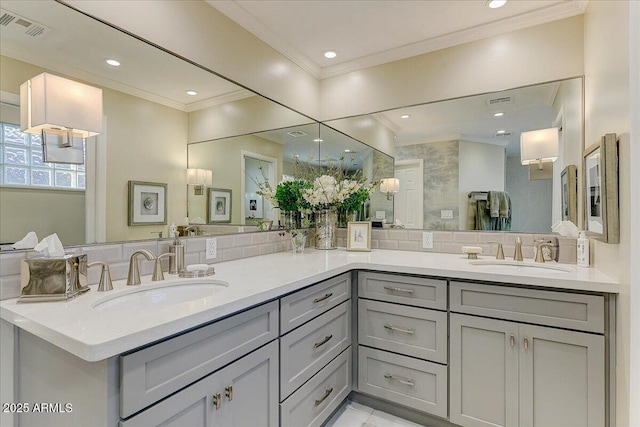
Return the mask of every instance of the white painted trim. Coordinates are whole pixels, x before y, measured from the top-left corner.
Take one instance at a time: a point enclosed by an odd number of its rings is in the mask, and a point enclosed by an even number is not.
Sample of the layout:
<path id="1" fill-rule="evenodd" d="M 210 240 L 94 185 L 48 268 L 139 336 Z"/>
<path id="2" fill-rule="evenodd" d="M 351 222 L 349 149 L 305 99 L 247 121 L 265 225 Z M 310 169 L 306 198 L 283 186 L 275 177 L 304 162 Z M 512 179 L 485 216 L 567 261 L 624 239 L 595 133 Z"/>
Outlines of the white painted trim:
<path id="1" fill-rule="evenodd" d="M 552 219 L 551 224 L 554 224 L 562 219 L 561 209 L 562 203 L 562 193 L 561 174 L 564 168 L 564 134 L 565 130 L 559 134 L 559 154 L 557 160 L 553 163 L 552 180 Z M 565 122 L 565 106 L 563 103 L 560 107 L 557 115 L 553 122 L 552 126 L 564 129 L 566 129 Z M 557 88 L 555 92 L 557 95 Z"/>
<path id="2" fill-rule="evenodd" d="M 106 242 L 106 196 L 107 178 L 106 174 L 107 152 L 106 148 L 107 140 L 107 116 L 103 116 L 103 132 L 95 137 L 87 139 L 86 148 L 86 166 L 85 175 L 86 179 L 85 200 L 85 243 L 102 243 Z"/>
<path id="3" fill-rule="evenodd" d="M 246 166 L 245 161 L 246 157 L 261 160 L 268 164 L 269 168 L 267 175 L 270 183 L 274 189 L 277 184 L 277 169 L 278 165 L 277 160 L 278 159 L 245 150 L 241 150 L 241 181 L 240 194 L 241 224 L 246 224 L 245 217 L 245 202 L 244 204 L 245 197 L 246 181 L 245 177 L 246 171 Z M 273 216 L 274 222 L 279 218 L 279 210 L 273 208 L 272 204 L 267 200 L 263 200 L 263 211 L 268 212 L 273 212 Z"/>
<path id="4" fill-rule="evenodd" d="M 469 142 L 480 143 L 505 147 L 510 144 L 508 139 L 496 137 L 495 138 L 478 136 L 474 135 L 464 134 L 459 134 L 459 140 Z"/>
<path id="5" fill-rule="evenodd" d="M 640 28 L 637 24 L 640 20 L 640 2 L 633 1 L 629 3 L 629 58 L 630 94 L 630 191 L 630 280 L 630 324 L 629 361 L 630 365 L 629 386 L 629 426 L 640 426 L 640 400 L 640 286 L 640 263 L 632 261 L 640 259 L 640 222 L 636 219 L 640 218 L 640 188 L 637 184 L 640 180 Z"/>
<path id="6" fill-rule="evenodd" d="M 0 91 L 0 103 L 8 104 L 9 105 L 19 107 L 20 105 L 20 98 L 19 94 L 15 94 L 3 91 Z"/>
<path id="7" fill-rule="evenodd" d="M 422 178 L 419 182 L 420 187 L 419 191 L 422 196 L 422 202 L 420 205 L 420 211 L 418 216 L 419 220 L 419 223 L 416 228 L 418 229 L 422 229 L 424 225 L 424 159 L 420 158 L 414 158 L 416 159 L 396 160 L 394 163 L 394 168 L 397 166 L 411 166 L 415 165 L 416 169 L 420 169 Z M 394 200 L 394 213 L 396 209 L 395 204 L 395 197 Z M 395 172 L 394 175 L 395 178 Z"/>
<path id="8" fill-rule="evenodd" d="M 255 93 L 245 89 L 241 89 L 232 92 L 210 98 L 200 101 L 192 103 L 186 105 L 184 109 L 187 113 L 200 110 L 206 108 L 251 97 L 256 96 L 260 96 Z"/>

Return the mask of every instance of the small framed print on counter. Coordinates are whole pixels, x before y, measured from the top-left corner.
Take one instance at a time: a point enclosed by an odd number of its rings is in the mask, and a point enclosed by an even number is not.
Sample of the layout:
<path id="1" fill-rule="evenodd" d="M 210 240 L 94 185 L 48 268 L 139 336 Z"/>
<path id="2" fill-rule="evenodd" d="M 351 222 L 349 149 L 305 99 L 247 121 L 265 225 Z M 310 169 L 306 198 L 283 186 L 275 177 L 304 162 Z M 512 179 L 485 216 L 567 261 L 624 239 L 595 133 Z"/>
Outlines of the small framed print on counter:
<path id="1" fill-rule="evenodd" d="M 371 221 L 356 221 L 354 222 L 348 222 L 347 227 L 347 251 L 371 251 Z"/>
<path id="2" fill-rule="evenodd" d="M 145 225 L 162 225 L 167 224 L 167 184 L 161 183 L 133 181 L 128 181 L 128 226 Z"/>

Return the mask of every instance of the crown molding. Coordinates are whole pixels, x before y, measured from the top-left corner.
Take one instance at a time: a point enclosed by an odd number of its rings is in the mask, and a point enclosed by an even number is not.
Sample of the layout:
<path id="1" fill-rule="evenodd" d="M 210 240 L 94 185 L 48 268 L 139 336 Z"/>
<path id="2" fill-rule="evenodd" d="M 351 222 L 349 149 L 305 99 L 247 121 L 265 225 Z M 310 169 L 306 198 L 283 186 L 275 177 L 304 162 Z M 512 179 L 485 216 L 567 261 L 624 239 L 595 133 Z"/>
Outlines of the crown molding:
<path id="1" fill-rule="evenodd" d="M 403 59 L 475 41 L 505 33 L 510 32 L 583 14 L 589 1 L 564 1 L 548 7 L 486 24 L 432 38 L 375 54 L 323 68 L 319 79 L 324 79 Z"/>
<path id="2" fill-rule="evenodd" d="M 206 0 L 207 3 L 267 44 L 318 80 L 321 78 L 322 68 L 305 54 L 296 48 L 285 39 L 279 36 L 261 21 L 235 1 L 223 0 Z"/>
<path id="3" fill-rule="evenodd" d="M 218 105 L 243 99 L 258 95 L 248 90 L 244 89 L 240 89 L 235 91 L 203 100 L 196 102 L 187 104 L 184 109 L 187 113 L 211 107 Z"/>
<path id="4" fill-rule="evenodd" d="M 285 39 L 279 36 L 261 21 L 236 2 L 225 0 L 206 0 L 208 4 L 215 8 L 297 65 L 315 78 L 320 80 L 411 57 L 502 34 L 578 15 L 583 14 L 588 4 L 588 0 L 565 1 L 537 10 L 486 24 L 413 43 L 323 68 L 309 58 L 305 53 L 300 51 Z"/>
<path id="5" fill-rule="evenodd" d="M 390 130 L 396 135 L 398 133 L 402 130 L 400 126 L 397 125 L 392 121 L 383 114 L 385 113 L 374 113 L 370 115 L 385 127 Z"/>

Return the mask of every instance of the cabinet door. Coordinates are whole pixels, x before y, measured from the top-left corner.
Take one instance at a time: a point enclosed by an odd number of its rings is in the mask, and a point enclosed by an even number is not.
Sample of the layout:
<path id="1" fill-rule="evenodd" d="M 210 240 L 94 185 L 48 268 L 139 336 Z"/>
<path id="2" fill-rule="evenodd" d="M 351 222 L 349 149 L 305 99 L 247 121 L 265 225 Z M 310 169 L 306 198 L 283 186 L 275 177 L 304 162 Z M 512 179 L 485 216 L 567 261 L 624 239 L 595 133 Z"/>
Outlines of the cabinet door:
<path id="1" fill-rule="evenodd" d="M 462 426 L 473 427 L 518 426 L 518 327 L 516 323 L 456 314 L 450 316 L 450 420 Z"/>
<path id="2" fill-rule="evenodd" d="M 572 426 L 592 427 L 605 425 L 605 373 L 604 336 L 528 325 L 520 325 L 520 427 Z"/>
<path id="3" fill-rule="evenodd" d="M 277 427 L 279 423 L 278 404 L 278 346 L 276 340 L 264 347 L 242 358 L 228 366 L 182 390 L 157 404 L 128 419 L 120 422 L 121 427 L 147 427 L 151 426 L 174 427 Z"/>
<path id="4" fill-rule="evenodd" d="M 268 345 L 228 366 L 217 373 L 221 387 L 220 391 L 223 395 L 222 418 L 219 424 L 214 423 L 214 426 L 227 427 L 279 427 L 279 416 L 278 381 L 279 377 L 278 364 L 278 349 L 277 340 Z"/>

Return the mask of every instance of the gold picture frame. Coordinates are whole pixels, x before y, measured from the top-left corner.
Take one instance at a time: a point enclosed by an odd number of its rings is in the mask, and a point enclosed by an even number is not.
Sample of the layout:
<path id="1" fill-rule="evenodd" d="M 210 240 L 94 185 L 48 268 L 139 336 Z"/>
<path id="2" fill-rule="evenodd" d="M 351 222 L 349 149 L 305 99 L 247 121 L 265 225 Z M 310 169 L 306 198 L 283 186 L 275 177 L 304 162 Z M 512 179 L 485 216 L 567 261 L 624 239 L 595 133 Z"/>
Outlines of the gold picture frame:
<path id="1" fill-rule="evenodd" d="M 604 135 L 599 142 L 592 145 L 585 150 L 583 167 L 584 185 L 583 189 L 585 212 L 585 229 L 589 237 L 611 244 L 619 243 L 619 210 L 618 187 L 618 161 L 617 138 L 616 134 L 612 133 Z"/>
<path id="2" fill-rule="evenodd" d="M 349 251 L 371 251 L 371 231 L 372 225 L 370 221 L 353 221 L 347 223 L 347 245 L 346 249 Z"/>

